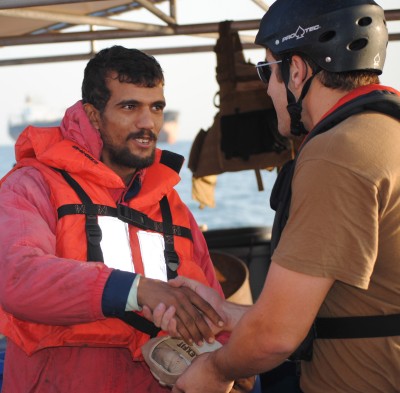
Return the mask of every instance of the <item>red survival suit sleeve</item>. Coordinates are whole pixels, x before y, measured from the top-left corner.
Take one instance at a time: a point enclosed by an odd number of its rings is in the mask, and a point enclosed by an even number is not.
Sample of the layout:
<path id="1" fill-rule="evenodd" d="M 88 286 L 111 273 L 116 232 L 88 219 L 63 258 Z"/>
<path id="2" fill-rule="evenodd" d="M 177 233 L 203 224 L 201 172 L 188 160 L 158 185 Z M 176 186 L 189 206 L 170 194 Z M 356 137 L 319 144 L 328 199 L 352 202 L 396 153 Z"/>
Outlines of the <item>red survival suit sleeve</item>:
<path id="1" fill-rule="evenodd" d="M 10 175 L 2 185 L 0 191 L 0 225 L 3 230 L 0 239 L 0 293 L 3 309 L 21 319 L 53 325 L 66 325 L 89 322 L 104 318 L 101 307 L 101 299 L 104 286 L 112 270 L 102 264 L 94 263 L 89 265 L 56 256 L 56 212 L 51 203 L 51 196 L 48 187 L 39 171 L 32 168 L 20 168 Z"/>

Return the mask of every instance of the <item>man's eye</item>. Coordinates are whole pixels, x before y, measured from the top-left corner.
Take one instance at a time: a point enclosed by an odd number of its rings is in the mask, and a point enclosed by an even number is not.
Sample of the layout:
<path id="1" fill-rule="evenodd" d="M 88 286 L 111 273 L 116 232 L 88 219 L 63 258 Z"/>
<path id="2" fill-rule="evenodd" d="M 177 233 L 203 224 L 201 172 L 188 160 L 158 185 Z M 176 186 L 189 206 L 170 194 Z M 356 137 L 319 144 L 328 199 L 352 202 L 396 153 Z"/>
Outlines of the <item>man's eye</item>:
<path id="1" fill-rule="evenodd" d="M 123 107 L 123 108 L 128 110 L 132 110 L 137 106 L 134 104 L 128 104 L 124 106 Z"/>
<path id="2" fill-rule="evenodd" d="M 164 109 L 164 105 L 156 105 L 155 104 L 154 109 L 158 111 L 163 111 Z"/>

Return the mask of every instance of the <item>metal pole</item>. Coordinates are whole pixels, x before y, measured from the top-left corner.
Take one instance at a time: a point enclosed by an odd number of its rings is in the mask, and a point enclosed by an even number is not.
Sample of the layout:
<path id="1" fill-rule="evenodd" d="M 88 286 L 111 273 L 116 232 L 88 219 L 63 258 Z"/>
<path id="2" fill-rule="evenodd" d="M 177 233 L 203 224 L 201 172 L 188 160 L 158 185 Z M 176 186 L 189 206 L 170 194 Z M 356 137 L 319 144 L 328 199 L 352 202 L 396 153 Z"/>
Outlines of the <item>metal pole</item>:
<path id="1" fill-rule="evenodd" d="M 59 62 L 89 60 L 95 53 L 85 53 L 83 54 L 72 55 L 54 56 L 46 57 L 28 58 L 4 60 L 0 60 L 0 66 L 7 66 L 22 65 L 35 64 Z M 188 54 L 195 53 L 214 52 L 214 45 L 204 45 L 202 46 L 179 47 L 163 48 L 141 49 L 144 52 L 150 55 L 158 55 L 156 56 L 175 54 Z M 260 49 L 259 45 L 243 43 L 242 46 L 244 50 L 253 49 Z"/>
<path id="2" fill-rule="evenodd" d="M 170 36 L 161 29 L 158 31 L 153 31 L 109 30 L 93 31 L 74 33 L 50 34 L 43 34 L 8 37 L 0 38 L 0 46 L 7 46 L 54 43 L 75 42 L 97 40 L 117 39 L 138 38 L 164 36 Z M 174 35 L 192 35 L 212 33 L 218 32 L 219 23 L 207 23 L 203 24 L 197 24 L 176 26 Z M 256 30 L 259 26 L 259 20 L 242 21 L 232 22 L 232 29 L 236 31 L 247 30 Z"/>
<path id="3" fill-rule="evenodd" d="M 135 22 L 117 20 L 99 17 L 52 12 L 48 11 L 47 12 L 35 10 L 24 9 L 18 10 L 10 9 L 8 10 L 0 10 L 0 16 L 6 16 L 49 21 L 56 22 L 62 22 L 77 25 L 93 25 L 111 27 L 129 30 L 141 30 L 149 32 L 158 32 L 168 34 L 173 34 L 174 30 L 171 28 L 158 25 L 147 24 Z"/>
<path id="4" fill-rule="evenodd" d="M 144 8 L 151 12 L 152 13 L 165 22 L 169 25 L 174 25 L 176 24 L 176 20 L 170 16 L 168 15 L 167 15 L 154 5 L 154 4 L 147 0 L 136 0 L 136 2 L 140 4 Z"/>
<path id="5" fill-rule="evenodd" d="M 19 8 L 32 7 L 37 6 L 56 5 L 63 4 L 76 3 L 80 3 L 87 2 L 87 0 L 31 0 L 0 0 L 0 9 Z M 97 0 L 100 1 L 105 1 L 103 0 Z"/>

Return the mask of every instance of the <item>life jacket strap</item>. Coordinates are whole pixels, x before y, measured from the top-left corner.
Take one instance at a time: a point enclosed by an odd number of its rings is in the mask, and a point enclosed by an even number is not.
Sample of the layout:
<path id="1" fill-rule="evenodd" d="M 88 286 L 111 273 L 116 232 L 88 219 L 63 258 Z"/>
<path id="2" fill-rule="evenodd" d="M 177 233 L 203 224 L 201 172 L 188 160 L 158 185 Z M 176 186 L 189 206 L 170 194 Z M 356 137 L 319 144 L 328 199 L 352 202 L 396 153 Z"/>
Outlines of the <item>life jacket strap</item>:
<path id="1" fill-rule="evenodd" d="M 188 228 L 182 226 L 172 225 L 172 217 L 170 223 L 166 222 L 163 215 L 163 222 L 155 221 L 151 219 L 143 213 L 133 209 L 127 206 L 119 204 L 117 207 L 117 216 L 120 220 L 124 222 L 132 225 L 139 228 L 144 229 L 150 230 L 172 236 L 178 236 L 193 240 L 192 237 L 191 230 Z M 160 201 L 160 205 L 162 216 L 163 214 L 163 209 Z"/>
<path id="2" fill-rule="evenodd" d="M 162 215 L 163 221 L 163 225 L 165 229 L 163 233 L 164 241 L 164 255 L 167 268 L 167 278 L 172 279 L 177 277 L 177 271 L 179 264 L 179 257 L 175 251 L 174 242 L 174 238 L 173 234 L 174 230 L 172 220 L 172 216 L 168 200 L 165 195 L 160 202 L 160 207 Z M 169 232 L 168 235 L 166 232 Z"/>
<path id="3" fill-rule="evenodd" d="M 367 111 L 382 113 L 400 119 L 400 97 L 389 90 L 376 90 L 369 93 L 356 97 L 334 111 L 321 121 L 306 137 L 294 161 L 287 163 L 278 177 L 271 194 L 271 206 L 276 212 L 272 230 L 271 247 L 271 256 L 279 242 L 280 237 L 288 219 L 291 200 L 291 185 L 297 158 L 301 150 L 310 139 L 329 130 L 350 116 Z M 312 355 L 312 340 L 317 339 L 368 338 L 395 336 L 400 336 L 400 313 L 391 315 L 363 316 L 338 318 L 317 318 L 305 340 L 290 358 L 292 360 L 310 360 Z"/>
<path id="4" fill-rule="evenodd" d="M 166 225 L 162 222 L 153 220 L 143 213 L 124 205 L 119 204 L 117 207 L 113 207 L 99 204 L 65 204 L 57 209 L 59 219 L 67 215 L 79 214 L 101 216 L 107 216 L 116 217 L 124 222 L 139 228 L 165 234 L 183 237 L 193 241 L 191 230 L 186 227 L 175 225 Z"/>
<path id="5" fill-rule="evenodd" d="M 123 316 L 117 317 L 129 325 L 138 330 L 150 336 L 150 338 L 156 337 L 161 330 L 156 325 L 140 315 L 132 311 L 128 311 L 130 312 L 125 312 Z"/>
<path id="6" fill-rule="evenodd" d="M 317 318 L 315 322 L 315 339 L 330 339 L 363 338 L 371 338 L 395 336 L 400 336 L 400 314 L 392 314 L 390 315 L 368 316 L 347 317 L 327 318 Z"/>
<path id="7" fill-rule="evenodd" d="M 120 205 L 116 208 L 104 205 L 94 204 L 89 196 L 72 176 L 65 171 L 56 169 L 76 193 L 82 202 L 82 204 L 69 204 L 58 207 L 58 218 L 71 214 L 84 214 L 86 221 L 85 227 L 87 238 L 87 260 L 91 261 L 104 262 L 103 254 L 100 243 L 102 238 L 102 232 L 97 220 L 98 215 L 103 215 L 117 217 L 123 221 L 142 229 L 151 229 L 155 231 L 163 233 L 165 241 L 165 258 L 167 266 L 167 273 L 168 279 L 176 277 L 176 273 L 179 263 L 179 258 L 175 251 L 174 246 L 173 235 L 184 236 L 192 239 L 191 233 L 188 228 L 172 226 L 172 217 L 167 198 L 165 196 L 160 204 L 163 218 L 166 222 L 162 223 L 152 220 L 144 214 L 126 206 Z M 124 315 L 118 318 L 134 328 L 148 335 L 152 338 L 156 336 L 161 329 L 155 326 L 154 324 L 135 312 L 125 312 Z M 163 232 L 168 230 L 168 234 Z M 125 218 L 129 215 L 129 219 Z"/>
<path id="8" fill-rule="evenodd" d="M 93 203 L 91 199 L 75 179 L 64 170 L 59 171 L 66 181 L 77 194 L 83 203 L 83 206 L 89 206 L 90 213 L 84 213 L 86 221 L 85 227 L 87 236 L 87 257 L 88 261 L 104 262 L 103 253 L 100 244 L 102 237 L 102 232 L 100 227 L 97 221 L 97 216 L 94 212 Z M 77 208 L 75 204 L 75 209 Z"/>

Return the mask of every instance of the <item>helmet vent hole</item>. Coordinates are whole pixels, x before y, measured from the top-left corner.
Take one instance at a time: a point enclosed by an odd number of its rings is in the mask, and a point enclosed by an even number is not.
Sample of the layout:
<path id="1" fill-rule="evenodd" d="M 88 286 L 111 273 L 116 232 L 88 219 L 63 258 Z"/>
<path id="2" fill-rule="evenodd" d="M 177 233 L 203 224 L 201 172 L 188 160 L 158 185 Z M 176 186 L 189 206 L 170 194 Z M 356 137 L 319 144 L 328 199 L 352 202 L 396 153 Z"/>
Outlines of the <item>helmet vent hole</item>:
<path id="1" fill-rule="evenodd" d="M 331 40 L 335 37 L 336 33 L 335 31 L 327 31 L 320 35 L 319 40 L 319 41 L 323 43 Z"/>
<path id="2" fill-rule="evenodd" d="M 368 45 L 368 41 L 366 38 L 362 38 L 352 42 L 348 45 L 348 49 L 352 51 L 358 51 L 364 48 Z"/>
<path id="3" fill-rule="evenodd" d="M 364 17 L 358 20 L 358 25 L 361 26 L 369 26 L 372 22 L 372 18 L 370 17 Z"/>

